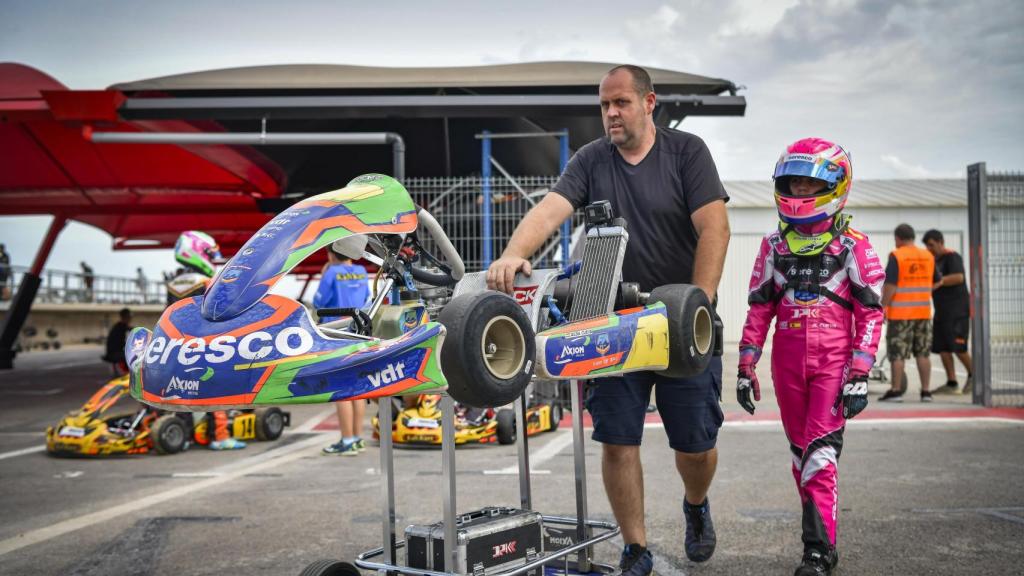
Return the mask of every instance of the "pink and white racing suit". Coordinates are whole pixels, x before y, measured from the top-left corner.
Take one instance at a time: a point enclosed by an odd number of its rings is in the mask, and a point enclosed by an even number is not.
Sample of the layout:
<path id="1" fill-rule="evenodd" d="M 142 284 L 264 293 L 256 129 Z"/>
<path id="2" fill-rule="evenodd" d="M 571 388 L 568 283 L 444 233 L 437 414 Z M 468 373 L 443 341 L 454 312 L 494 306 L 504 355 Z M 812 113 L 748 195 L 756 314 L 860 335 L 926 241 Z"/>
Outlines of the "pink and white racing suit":
<path id="1" fill-rule="evenodd" d="M 852 370 L 866 375 L 873 364 L 882 325 L 881 291 L 885 273 L 867 237 L 849 228 L 835 235 L 824 249 L 814 256 L 794 255 L 782 234 L 777 231 L 764 237 L 752 272 L 748 296 L 749 308 L 740 344 L 741 356 L 753 354 L 755 363 L 767 335 L 772 318 L 776 317 L 771 372 L 783 424 L 793 454 L 792 470 L 802 504 L 804 547 L 827 551 L 835 546 L 838 503 L 837 461 L 841 452 L 845 422 L 839 402 L 842 388 Z M 831 220 L 813 226 L 817 228 L 831 226 Z"/>

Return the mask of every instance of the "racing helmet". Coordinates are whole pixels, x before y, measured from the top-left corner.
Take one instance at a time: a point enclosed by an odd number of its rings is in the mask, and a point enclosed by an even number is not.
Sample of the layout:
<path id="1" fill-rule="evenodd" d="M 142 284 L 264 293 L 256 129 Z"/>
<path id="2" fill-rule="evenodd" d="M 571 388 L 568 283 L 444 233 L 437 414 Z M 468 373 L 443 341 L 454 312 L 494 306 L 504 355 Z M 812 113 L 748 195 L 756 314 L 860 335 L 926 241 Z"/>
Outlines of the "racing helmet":
<path id="1" fill-rule="evenodd" d="M 838 144 L 819 138 L 806 138 L 797 141 L 787 147 L 777 162 L 773 177 L 775 185 L 774 196 L 780 218 L 784 223 L 801 224 L 818 222 L 834 216 L 844 208 L 852 183 L 852 166 L 849 154 Z M 796 176 L 805 176 L 825 181 L 825 188 L 816 194 L 807 196 L 793 196 L 790 189 L 790 179 Z"/>
<path id="2" fill-rule="evenodd" d="M 175 259 L 182 264 L 206 275 L 212 277 L 214 273 L 214 265 L 213 260 L 221 258 L 217 242 L 209 235 L 200 231 L 186 231 L 179 236 L 174 249 Z"/>

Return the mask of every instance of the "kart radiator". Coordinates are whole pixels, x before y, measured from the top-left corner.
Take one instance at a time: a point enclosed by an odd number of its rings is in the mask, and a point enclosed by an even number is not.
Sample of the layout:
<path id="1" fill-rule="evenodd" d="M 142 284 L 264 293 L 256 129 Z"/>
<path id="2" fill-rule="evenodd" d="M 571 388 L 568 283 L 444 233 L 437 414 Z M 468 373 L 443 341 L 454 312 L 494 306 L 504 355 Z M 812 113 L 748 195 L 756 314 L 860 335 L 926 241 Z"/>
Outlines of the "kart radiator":
<path id="1" fill-rule="evenodd" d="M 621 280 L 621 269 L 628 240 L 628 234 L 624 227 L 618 226 L 598 227 L 590 228 L 587 235 L 581 269 L 572 279 L 572 294 L 568 320 L 575 321 L 606 315 L 612 312 L 619 284 Z"/>

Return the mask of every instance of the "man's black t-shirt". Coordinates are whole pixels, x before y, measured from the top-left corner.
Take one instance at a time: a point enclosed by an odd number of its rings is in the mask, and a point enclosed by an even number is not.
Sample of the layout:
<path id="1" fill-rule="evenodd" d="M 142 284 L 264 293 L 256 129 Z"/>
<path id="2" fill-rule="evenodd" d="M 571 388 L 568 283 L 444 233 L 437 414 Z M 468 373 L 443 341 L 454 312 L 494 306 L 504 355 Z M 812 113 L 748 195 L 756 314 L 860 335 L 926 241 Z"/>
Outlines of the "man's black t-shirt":
<path id="1" fill-rule="evenodd" d="M 658 127 L 654 145 L 644 159 L 635 166 L 628 164 L 607 137 L 593 141 L 578 150 L 553 188 L 576 208 L 601 200 L 609 200 L 616 216 L 624 217 L 628 225 L 629 241 L 623 266 L 623 280 L 639 283 L 642 291 L 649 291 L 664 284 L 691 283 L 698 237 L 691 221 L 691 214 L 705 204 L 719 199 L 729 201 L 706 143 L 694 134 Z"/>
<path id="2" fill-rule="evenodd" d="M 965 276 L 965 282 L 954 286 L 945 286 L 933 291 L 933 301 L 936 312 L 936 317 L 960 318 L 969 316 L 970 305 Z M 943 276 L 955 274 L 964 274 L 964 268 L 962 258 L 959 254 L 951 250 L 947 251 L 936 259 L 936 270 Z"/>

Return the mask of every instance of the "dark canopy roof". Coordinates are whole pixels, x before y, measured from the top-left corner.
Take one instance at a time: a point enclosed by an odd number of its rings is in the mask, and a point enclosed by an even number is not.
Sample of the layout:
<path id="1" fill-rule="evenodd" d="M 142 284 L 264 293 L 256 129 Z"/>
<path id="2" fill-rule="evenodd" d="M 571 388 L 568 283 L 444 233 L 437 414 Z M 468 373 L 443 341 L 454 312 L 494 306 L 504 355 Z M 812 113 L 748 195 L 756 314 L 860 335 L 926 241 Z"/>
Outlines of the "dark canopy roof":
<path id="1" fill-rule="evenodd" d="M 457 67 L 377 67 L 330 64 L 301 64 L 257 66 L 194 72 L 114 84 L 109 88 L 124 92 L 198 90 L 328 90 L 332 91 L 366 89 L 375 91 L 405 89 L 429 89 L 472 90 L 516 88 L 518 94 L 530 89 L 549 90 L 556 87 L 565 89 L 575 87 L 574 93 L 596 94 L 596 87 L 601 77 L 616 64 L 609 63 L 560 61 Z M 727 80 L 656 68 L 646 68 L 659 91 L 665 93 L 700 94 L 717 94 L 735 89 L 734 85 Z"/>
<path id="2" fill-rule="evenodd" d="M 493 133 L 552 132 L 568 129 L 573 150 L 603 134 L 596 91 L 602 77 L 615 64 L 595 62 L 539 62 L 468 67 L 396 68 L 322 64 L 264 66 L 204 71 L 116 84 L 110 87 L 129 96 L 120 113 L 129 119 L 212 119 L 234 132 L 259 131 L 264 117 L 271 132 L 395 132 L 407 141 L 407 176 L 463 176 L 480 172 L 482 161 L 478 133 L 488 129 Z M 321 191 L 362 172 L 390 172 L 392 152 L 384 147 L 345 148 L 336 146 L 260 148 L 289 175 L 289 192 L 303 194 Z M 743 115 L 746 103 L 731 81 L 657 68 L 648 68 L 660 100 L 655 119 L 662 126 L 690 115 Z M 510 173 L 531 175 L 558 174 L 558 141 L 553 139 L 505 140 L 494 142 L 494 156 Z"/>

